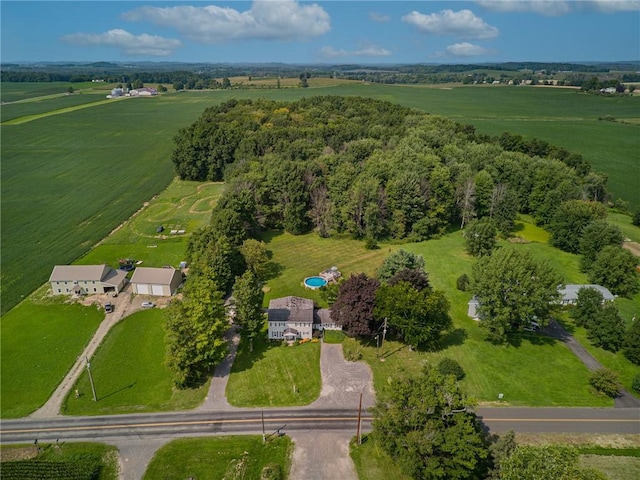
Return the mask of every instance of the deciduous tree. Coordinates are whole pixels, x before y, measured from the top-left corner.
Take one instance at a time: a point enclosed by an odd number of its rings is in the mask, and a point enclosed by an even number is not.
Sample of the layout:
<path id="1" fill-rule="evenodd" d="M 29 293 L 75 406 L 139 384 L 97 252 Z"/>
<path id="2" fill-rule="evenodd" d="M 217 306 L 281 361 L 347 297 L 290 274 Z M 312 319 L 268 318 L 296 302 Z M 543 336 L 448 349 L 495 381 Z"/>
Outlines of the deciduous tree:
<path id="1" fill-rule="evenodd" d="M 580 243 L 585 227 L 594 220 L 604 219 L 606 215 L 605 207 L 601 203 L 579 200 L 572 200 L 561 203 L 553 216 L 548 228 L 550 232 L 550 244 L 570 253 L 578 253 L 580 249 Z"/>
<path id="2" fill-rule="evenodd" d="M 495 248 L 497 240 L 496 235 L 497 231 L 494 221 L 486 217 L 481 219 L 471 221 L 466 228 L 463 233 L 465 241 L 465 246 L 468 253 L 478 257 L 490 255 Z"/>
<path id="3" fill-rule="evenodd" d="M 534 320 L 542 324 L 547 321 L 552 306 L 559 298 L 558 287 L 562 282 L 561 278 L 547 262 L 535 259 L 530 252 L 512 247 L 504 247 L 494 252 L 491 256 L 483 257 L 474 265 L 472 273 L 472 291 L 479 302 L 478 312 L 481 319 L 481 326 L 488 329 L 488 339 L 495 342 L 504 342 L 509 332 L 520 331 L 525 327 L 529 327 Z"/>
<path id="4" fill-rule="evenodd" d="M 376 292 L 380 285 L 379 281 L 368 277 L 365 273 L 354 275 L 340 284 L 338 295 L 336 300 L 330 308 L 330 314 L 332 319 L 350 336 L 361 336 L 370 335 L 376 330 L 373 312 L 375 306 Z"/>
<path id="5" fill-rule="evenodd" d="M 451 327 L 452 321 L 448 314 L 449 303 L 442 292 L 429 289 L 418 289 L 408 282 L 399 282 L 394 285 L 382 284 L 378 290 L 376 296 L 376 306 L 374 310 L 374 315 L 380 322 L 387 318 L 389 327 L 398 334 L 402 336 L 406 343 L 415 347 L 421 346 L 432 349 L 438 346 L 443 332 Z"/>
<path id="6" fill-rule="evenodd" d="M 617 306 L 612 302 L 608 302 L 601 307 L 595 320 L 590 322 L 588 326 L 587 336 L 592 343 L 594 345 L 613 352 L 617 352 L 622 346 L 625 334 L 625 324 L 619 313 Z"/>
<path id="7" fill-rule="evenodd" d="M 582 288 L 578 291 L 575 309 L 570 313 L 577 325 L 589 328 L 590 325 L 597 320 L 599 314 L 602 308 L 603 300 L 603 296 L 599 291 L 594 288 Z"/>
<path id="8" fill-rule="evenodd" d="M 402 270 L 406 269 L 413 270 L 425 270 L 425 262 L 422 256 L 407 251 L 403 249 L 400 249 L 386 257 L 377 273 L 378 278 L 381 282 L 385 282 Z"/>
<path id="9" fill-rule="evenodd" d="M 611 245 L 622 246 L 624 237 L 620 229 L 615 225 L 609 223 L 604 220 L 594 220 L 585 227 L 582 234 L 579 245 L 582 256 L 581 261 L 581 267 L 583 271 L 588 271 L 590 267 L 595 260 L 598 253 L 606 246 Z"/>
<path id="10" fill-rule="evenodd" d="M 235 322 L 241 328 L 243 337 L 249 340 L 250 346 L 250 351 L 253 351 L 253 341 L 260 332 L 264 322 L 264 314 L 262 308 L 264 293 L 256 276 L 252 270 L 247 270 L 243 275 L 236 278 L 233 290 L 233 295 L 235 307 Z"/>
<path id="11" fill-rule="evenodd" d="M 168 368 L 172 371 L 175 385 L 183 389 L 196 383 L 225 357 L 227 346 L 223 336 L 228 326 L 222 295 L 214 281 L 204 276 L 192 275 L 185 286 L 182 301 L 174 300 L 167 309 L 166 336 L 166 361 Z"/>
<path id="12" fill-rule="evenodd" d="M 640 321 L 635 316 L 626 333 L 623 348 L 623 355 L 636 365 L 640 365 Z"/>
<path id="13" fill-rule="evenodd" d="M 488 454 L 483 431 L 472 409 L 474 402 L 462 392 L 454 376 L 440 374 L 433 366 L 426 365 L 418 377 L 402 377 L 394 379 L 384 395 L 378 401 L 374 409 L 373 432 L 382 446 L 400 466 L 402 470 L 413 478 L 429 480 L 442 479 L 462 479 L 481 478 L 485 470 L 485 460 Z"/>
<path id="14" fill-rule="evenodd" d="M 639 290 L 638 277 L 635 268 L 638 263 L 637 258 L 629 251 L 618 246 L 610 245 L 603 248 L 597 255 L 589 271 L 589 280 L 593 283 L 602 285 L 608 288 L 613 294 L 629 297 Z"/>

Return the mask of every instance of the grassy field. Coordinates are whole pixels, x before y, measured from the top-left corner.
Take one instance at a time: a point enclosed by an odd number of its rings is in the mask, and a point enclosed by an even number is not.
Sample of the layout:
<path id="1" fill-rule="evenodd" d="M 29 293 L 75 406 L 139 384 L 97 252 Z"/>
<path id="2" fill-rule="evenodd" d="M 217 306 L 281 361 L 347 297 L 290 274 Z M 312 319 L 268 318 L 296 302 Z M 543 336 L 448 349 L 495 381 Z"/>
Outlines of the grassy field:
<path id="1" fill-rule="evenodd" d="M 144 476 L 144 480 L 158 480 L 184 478 L 191 478 L 199 480 L 282 478 L 287 478 L 290 470 L 290 458 L 293 447 L 289 437 L 281 437 L 263 444 L 261 436 L 223 436 L 174 440 L 157 451 Z M 268 465 L 277 466 L 281 473 L 279 477 L 262 477 L 263 469 Z"/>
<path id="2" fill-rule="evenodd" d="M 320 356 L 320 344 L 310 342 L 303 344 L 289 346 L 280 342 L 271 342 L 266 340 L 266 327 L 262 339 L 254 342 L 254 352 L 249 352 L 247 343 L 241 342 L 229 379 L 226 392 L 228 403 L 238 407 L 269 407 L 307 405 L 315 400 L 320 395 L 321 383 L 319 366 Z"/>
<path id="3" fill-rule="evenodd" d="M 0 347 L 2 354 L 0 385 L 2 396 L 0 414 L 2 418 L 22 417 L 30 413 L 42 405 L 53 392 L 70 367 L 89 341 L 97 327 L 104 317 L 104 311 L 95 307 L 84 307 L 78 304 L 63 304 L 60 299 L 45 299 L 35 294 L 3 317 L 0 323 Z"/>
<path id="4" fill-rule="evenodd" d="M 627 198 L 635 205 L 640 205 L 640 193 L 636 180 L 640 174 L 636 158 L 640 139 L 635 126 L 614 122 L 597 121 L 598 117 L 607 115 L 628 120 L 637 117 L 640 97 L 612 98 L 582 95 L 571 89 L 508 87 L 468 87 L 436 88 L 417 86 L 394 86 L 312 81 L 308 89 L 293 88 L 183 92 L 151 98 L 107 103 L 42 118 L 18 125 L 2 125 L 2 266 L 2 312 L 6 312 L 46 280 L 54 264 L 70 263 L 85 253 L 104 236 L 170 183 L 173 169 L 170 160 L 174 133 L 195 120 L 206 107 L 233 98 L 265 98 L 291 101 L 313 95 L 358 95 L 387 100 L 474 124 L 480 132 L 497 134 L 505 130 L 541 138 L 581 152 L 596 168 L 608 172 L 613 193 Z M 65 85 L 4 83 L 2 98 L 17 100 L 58 94 L 66 89 Z M 103 94 L 109 85 L 82 85 L 81 92 L 91 92 Z"/>
<path id="5" fill-rule="evenodd" d="M 72 393 L 67 397 L 62 407 L 63 413 L 71 415 L 94 415 L 183 410 L 193 408 L 202 402 L 208 391 L 209 382 L 198 388 L 182 390 L 173 389 L 171 374 L 164 364 L 165 353 L 164 342 L 164 315 L 161 309 L 150 309 L 135 313 L 121 321 L 113 327 L 91 360 L 91 368 L 98 401 L 94 402 L 87 372 L 84 371 L 70 392 L 78 389 L 80 393 L 79 399 Z"/>
<path id="6" fill-rule="evenodd" d="M 451 314 L 456 328 L 446 337 L 443 350 L 436 352 L 409 351 L 404 345 L 389 340 L 384 347 L 386 362 L 382 363 L 377 360 L 374 340 L 364 343 L 351 339 L 344 340 L 345 348 L 360 351 L 364 359 L 372 366 L 376 391 L 387 389 L 387 380 L 402 370 L 418 373 L 424 360 L 437 361 L 444 356 L 456 359 L 468 373 L 463 383 L 468 391 L 484 403 L 494 403 L 506 405 L 611 406 L 612 400 L 594 395 L 588 384 L 589 372 L 562 343 L 534 334 L 528 334 L 513 338 L 509 344 L 501 346 L 492 345 L 484 340 L 484 332 L 477 323 L 466 316 L 470 294 L 456 290 L 456 278 L 463 273 L 470 273 L 474 259 L 466 253 L 460 232 L 454 232 L 438 240 L 402 245 L 384 245 L 378 250 L 365 250 L 361 244 L 347 239 L 321 239 L 312 234 L 299 236 L 275 234 L 267 238 L 267 245 L 281 269 L 280 275 L 267 283 L 267 299 L 285 295 L 299 295 L 314 299 L 322 306 L 322 300 L 317 292 L 305 290 L 301 283 L 304 277 L 315 274 L 330 265 L 336 265 L 347 277 L 352 273 L 364 271 L 372 276 L 387 255 L 400 247 L 424 256 L 432 285 L 445 292 L 451 303 Z M 516 247 L 531 250 L 535 256 L 548 259 L 564 276 L 567 282 L 585 282 L 585 277 L 579 270 L 579 257 L 558 250 L 542 242 L 546 237 L 540 229 L 526 222 L 521 222 L 520 235 L 531 242 Z M 640 295 L 629 303 L 640 306 Z M 497 402 L 498 393 L 504 393 L 504 400 Z"/>

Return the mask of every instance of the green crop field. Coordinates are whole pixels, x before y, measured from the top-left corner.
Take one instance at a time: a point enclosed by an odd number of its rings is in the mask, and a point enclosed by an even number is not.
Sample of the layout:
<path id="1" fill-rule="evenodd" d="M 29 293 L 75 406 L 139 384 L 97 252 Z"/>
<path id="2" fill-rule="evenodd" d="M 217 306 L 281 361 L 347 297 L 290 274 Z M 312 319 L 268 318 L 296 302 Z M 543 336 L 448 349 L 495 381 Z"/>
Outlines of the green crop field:
<path id="1" fill-rule="evenodd" d="M 56 114 L 16 125 L 2 125 L 2 236 L 1 311 L 6 312 L 47 279 L 53 265 L 69 263 L 81 256 L 150 198 L 168 185 L 174 175 L 170 157 L 175 133 L 195 120 L 206 107 L 233 98 L 265 98 L 291 101 L 311 95 L 360 95 L 399 103 L 475 125 L 480 132 L 497 134 L 504 130 L 540 138 L 580 152 L 599 169 L 608 173 L 611 191 L 640 206 L 640 191 L 637 187 L 640 169 L 637 159 L 640 143 L 639 127 L 623 123 L 598 121 L 598 117 L 609 115 L 620 120 L 637 120 L 640 97 L 608 98 L 580 94 L 573 89 L 493 86 L 438 88 L 415 86 L 370 85 L 354 83 L 299 89 L 295 88 L 183 92 L 150 98 L 103 103 L 79 110 L 56 110 Z M 63 85 L 3 83 L 2 98 L 20 99 L 57 93 Z M 108 88 L 99 84 L 92 92 Z"/>

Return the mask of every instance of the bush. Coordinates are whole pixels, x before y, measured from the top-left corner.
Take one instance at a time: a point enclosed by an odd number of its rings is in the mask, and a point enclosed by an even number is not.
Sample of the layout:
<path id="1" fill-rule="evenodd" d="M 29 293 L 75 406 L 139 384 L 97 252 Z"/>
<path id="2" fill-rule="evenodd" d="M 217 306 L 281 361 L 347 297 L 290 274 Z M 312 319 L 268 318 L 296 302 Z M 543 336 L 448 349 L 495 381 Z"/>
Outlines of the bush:
<path id="1" fill-rule="evenodd" d="M 632 217 L 632 224 L 636 226 L 640 226 L 640 207 L 638 207 L 635 211 Z"/>
<path id="2" fill-rule="evenodd" d="M 456 285 L 458 290 L 464 292 L 466 292 L 468 288 L 470 283 L 470 279 L 466 273 L 464 273 L 458 277 L 456 281 Z"/>
<path id="3" fill-rule="evenodd" d="M 464 370 L 456 360 L 448 358 L 444 358 L 437 364 L 437 370 L 443 375 L 453 375 L 458 381 L 464 378 L 465 374 Z"/>
<path id="4" fill-rule="evenodd" d="M 362 352 L 359 350 L 353 350 L 350 348 L 345 348 L 344 351 L 344 355 L 346 360 L 352 362 L 356 362 L 362 359 Z"/>
<path id="5" fill-rule="evenodd" d="M 590 379 L 590 384 L 598 391 L 612 398 L 616 397 L 620 394 L 621 385 L 619 381 L 618 375 L 614 372 L 606 368 L 601 368 L 593 373 Z"/>
<path id="6" fill-rule="evenodd" d="M 634 377 L 632 384 L 632 389 L 637 392 L 640 392 L 640 373 Z"/>
<path id="7" fill-rule="evenodd" d="M 278 464 L 270 463 L 265 466 L 262 470 L 261 475 L 261 480 L 282 480 L 283 478 L 282 467 Z"/>

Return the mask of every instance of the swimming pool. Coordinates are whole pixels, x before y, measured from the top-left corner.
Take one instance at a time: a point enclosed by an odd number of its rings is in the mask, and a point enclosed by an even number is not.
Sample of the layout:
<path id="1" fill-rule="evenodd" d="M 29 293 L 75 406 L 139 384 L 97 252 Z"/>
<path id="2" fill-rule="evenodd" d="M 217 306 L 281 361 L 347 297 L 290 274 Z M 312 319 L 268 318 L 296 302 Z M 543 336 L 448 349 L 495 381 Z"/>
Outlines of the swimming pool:
<path id="1" fill-rule="evenodd" d="M 321 277 L 317 276 L 311 276 L 313 277 L 308 277 L 304 279 L 305 288 L 306 287 L 312 289 L 318 289 L 327 285 L 327 281 Z"/>

